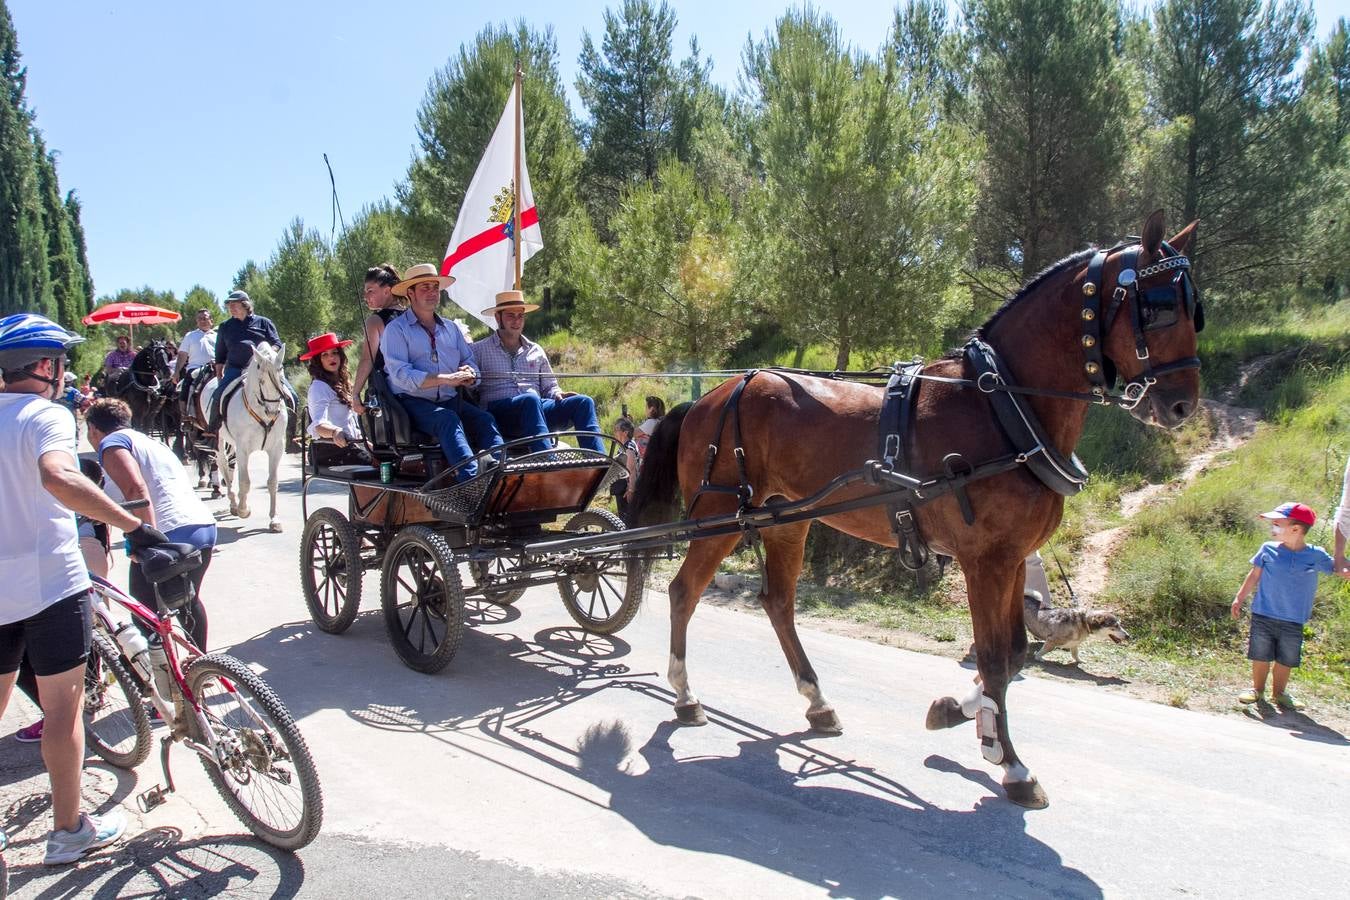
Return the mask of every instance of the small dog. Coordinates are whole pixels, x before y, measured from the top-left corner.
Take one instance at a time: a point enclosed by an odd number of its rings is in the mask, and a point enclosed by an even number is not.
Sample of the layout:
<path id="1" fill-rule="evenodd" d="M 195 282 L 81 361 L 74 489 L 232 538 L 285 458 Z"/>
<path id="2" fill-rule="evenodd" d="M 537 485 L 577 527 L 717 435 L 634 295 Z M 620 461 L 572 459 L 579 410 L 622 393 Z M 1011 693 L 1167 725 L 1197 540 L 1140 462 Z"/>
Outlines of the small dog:
<path id="1" fill-rule="evenodd" d="M 1024 625 L 1031 634 L 1045 643 L 1033 656 L 1039 662 L 1047 652 L 1061 648 L 1069 650 L 1075 664 L 1079 663 L 1078 646 L 1091 635 L 1104 634 L 1117 644 L 1130 639 L 1130 635 L 1122 626 L 1118 617 L 1105 611 L 1058 608 L 1052 607 L 1035 591 L 1027 591 L 1024 597 Z"/>

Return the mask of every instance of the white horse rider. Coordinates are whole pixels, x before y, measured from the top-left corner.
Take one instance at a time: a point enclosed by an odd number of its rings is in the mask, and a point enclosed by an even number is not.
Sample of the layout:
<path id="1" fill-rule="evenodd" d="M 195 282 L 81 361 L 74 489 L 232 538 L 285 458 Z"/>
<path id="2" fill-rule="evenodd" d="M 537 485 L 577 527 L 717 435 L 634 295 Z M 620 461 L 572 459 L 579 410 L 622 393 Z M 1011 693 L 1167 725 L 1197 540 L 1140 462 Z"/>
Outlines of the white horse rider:
<path id="1" fill-rule="evenodd" d="M 276 349 L 268 344 L 260 344 L 255 348 L 252 358 L 239 381 L 242 387 L 227 394 L 222 422 L 218 434 L 216 458 L 228 495 L 231 513 L 241 518 L 249 518 L 248 495 L 251 485 L 247 461 L 254 452 L 266 451 L 269 461 L 267 485 L 270 497 L 269 531 L 282 532 L 282 526 L 277 514 L 278 469 L 285 449 L 288 415 L 284 400 L 286 392 L 282 369 L 286 346 Z M 235 464 L 238 469 L 238 491 L 237 496 L 230 458 L 231 448 L 235 454 Z M 201 396 L 209 397 L 215 385 L 209 383 Z"/>

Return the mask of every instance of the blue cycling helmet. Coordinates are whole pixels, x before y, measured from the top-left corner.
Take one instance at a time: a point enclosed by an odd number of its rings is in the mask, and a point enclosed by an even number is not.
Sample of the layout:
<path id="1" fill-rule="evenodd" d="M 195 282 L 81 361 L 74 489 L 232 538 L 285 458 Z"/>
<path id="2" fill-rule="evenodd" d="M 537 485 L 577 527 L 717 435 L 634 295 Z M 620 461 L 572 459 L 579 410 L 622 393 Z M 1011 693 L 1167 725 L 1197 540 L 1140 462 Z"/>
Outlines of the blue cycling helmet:
<path id="1" fill-rule="evenodd" d="M 44 316 L 30 313 L 19 313 L 0 318 L 0 371 L 16 371 L 42 359 L 63 357 L 69 348 L 83 342 L 84 338 L 63 328 Z"/>

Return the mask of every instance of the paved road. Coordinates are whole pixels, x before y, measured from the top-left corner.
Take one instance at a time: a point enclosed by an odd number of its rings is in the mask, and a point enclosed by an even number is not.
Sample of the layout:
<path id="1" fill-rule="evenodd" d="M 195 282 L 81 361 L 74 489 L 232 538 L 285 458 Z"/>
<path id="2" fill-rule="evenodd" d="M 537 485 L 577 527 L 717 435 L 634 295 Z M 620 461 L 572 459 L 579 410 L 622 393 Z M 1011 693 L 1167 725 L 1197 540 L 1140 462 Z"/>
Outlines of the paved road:
<path id="1" fill-rule="evenodd" d="M 281 512 L 287 532 L 268 535 L 265 519 L 222 519 L 226 541 L 207 581 L 213 641 L 259 667 L 297 716 L 319 765 L 327 804 L 324 834 L 297 857 L 276 853 L 245 837 L 187 752 L 174 752 L 182 791 L 148 816 L 134 815 L 133 840 L 75 866 L 48 871 L 34 865 L 48 821 L 38 749 L 12 740 L 32 712 L 18 702 L 0 724 L 0 802 L 11 838 L 11 879 L 15 897 L 242 894 L 247 896 L 862 897 L 974 894 L 1027 897 L 1337 895 L 1350 879 L 1350 747 L 1342 736 L 1307 722 L 1289 729 L 1167 708 L 1074 685 L 1024 678 L 1011 691 L 1015 737 L 1052 798 L 1050 809 L 1029 813 L 1002 800 L 995 769 L 982 762 L 971 727 L 930 734 L 921 727 L 927 705 L 937 695 L 965 692 L 972 673 L 953 662 L 813 631 L 802 636 L 846 730 L 832 739 L 810 734 L 771 630 L 762 618 L 735 610 L 703 608 L 692 624 L 690 672 L 712 719 L 704 729 L 675 728 L 665 681 L 665 596 L 652 591 L 634 624 L 614 638 L 588 638 L 572 627 L 553 589 L 534 589 L 512 609 L 474 608 L 474 626 L 449 669 L 433 677 L 403 668 L 385 639 L 374 574 L 367 574 L 365 613 L 339 638 L 311 627 L 296 575 L 301 518 L 296 473 L 290 470 Z M 130 775 L 92 763 L 85 778 L 88 797 L 123 802 L 161 778 L 154 758 Z"/>

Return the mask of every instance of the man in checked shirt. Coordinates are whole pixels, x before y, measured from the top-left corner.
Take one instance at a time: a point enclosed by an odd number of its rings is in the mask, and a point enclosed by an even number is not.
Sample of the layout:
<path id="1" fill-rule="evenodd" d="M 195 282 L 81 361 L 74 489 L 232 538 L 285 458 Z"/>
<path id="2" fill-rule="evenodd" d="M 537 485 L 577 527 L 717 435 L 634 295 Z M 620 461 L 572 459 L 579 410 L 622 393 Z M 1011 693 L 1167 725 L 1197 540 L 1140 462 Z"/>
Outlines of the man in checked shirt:
<path id="1" fill-rule="evenodd" d="M 552 431 L 574 430 L 588 433 L 578 436 L 577 443 L 583 448 L 605 452 L 594 402 L 589 396 L 561 390 L 543 348 L 523 335 L 526 313 L 539 309 L 536 304 L 526 303 L 521 291 L 509 290 L 496 294 L 496 304 L 482 312 L 494 315 L 497 325 L 495 333 L 471 345 L 482 375 L 479 404 L 495 418 L 503 435 L 510 439 L 546 434 Z M 550 448 L 549 440 L 540 440 L 528 446 L 531 451 L 542 451 Z"/>

